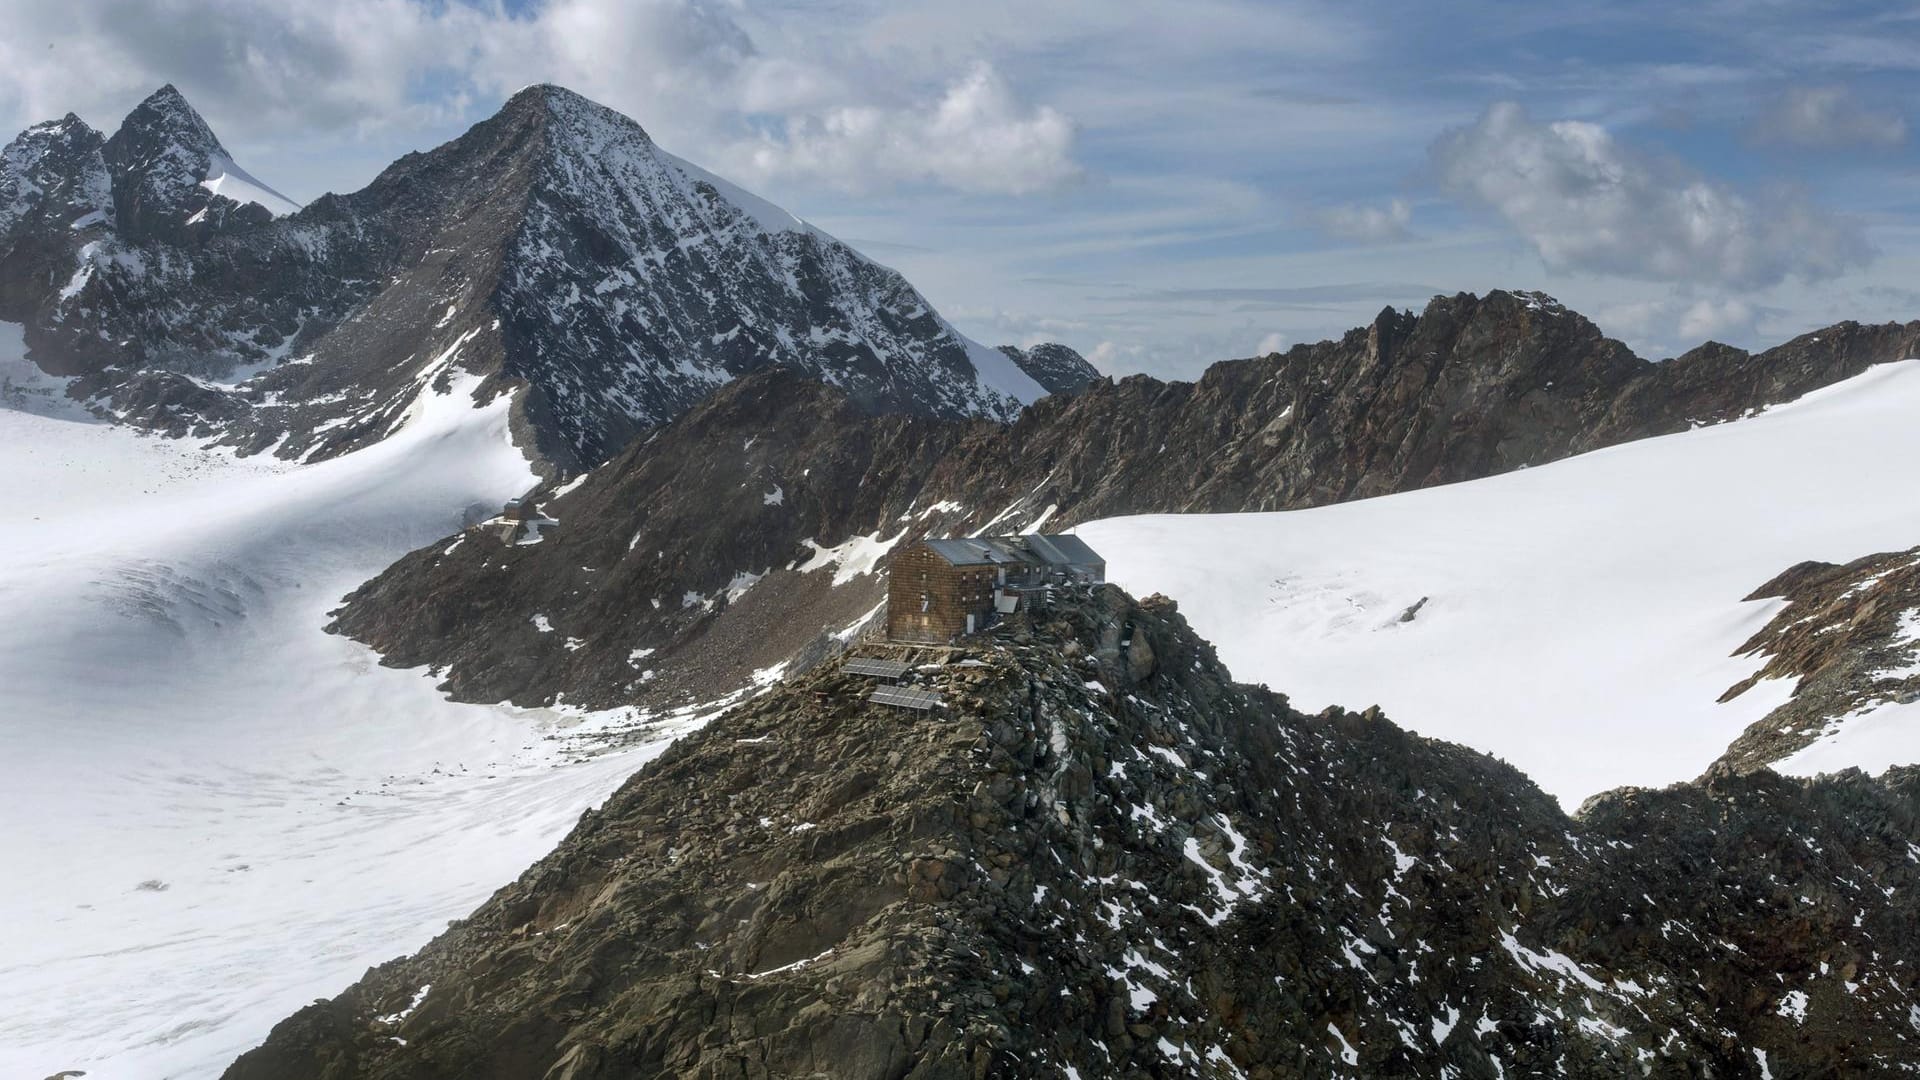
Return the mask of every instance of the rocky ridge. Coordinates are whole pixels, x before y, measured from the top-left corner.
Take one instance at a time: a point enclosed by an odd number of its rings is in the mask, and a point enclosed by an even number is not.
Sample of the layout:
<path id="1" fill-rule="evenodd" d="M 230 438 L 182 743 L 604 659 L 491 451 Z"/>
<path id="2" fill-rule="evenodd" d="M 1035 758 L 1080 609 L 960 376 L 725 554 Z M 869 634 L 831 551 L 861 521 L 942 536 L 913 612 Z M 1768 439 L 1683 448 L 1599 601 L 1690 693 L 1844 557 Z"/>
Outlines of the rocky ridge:
<path id="1" fill-rule="evenodd" d="M 1075 350 L 1059 343 L 1042 343 L 1028 348 L 1007 345 L 999 346 L 1000 351 L 1014 361 L 1017 365 L 1051 394 L 1072 394 L 1080 392 L 1100 377 L 1098 370 Z"/>
<path id="2" fill-rule="evenodd" d="M 1421 314 L 1385 311 L 1367 328 L 1275 356 L 1215 364 L 1194 384 L 1131 376 L 1040 400 L 1010 426 L 869 415 L 831 388 L 777 372 L 733 384 L 544 503 L 560 524 L 531 543 L 507 547 L 476 533 L 415 551 L 350 596 L 335 625 L 402 666 L 433 665 L 464 700 L 608 705 L 677 703 L 718 697 L 773 669 L 793 671 L 846 644 L 882 598 L 885 553 L 920 536 L 1067 527 L 1092 518 L 1143 512 L 1224 512 L 1299 508 L 1484 476 L 1624 441 L 1738 417 L 1920 348 L 1920 326 L 1841 324 L 1756 355 L 1709 345 L 1660 365 L 1637 359 L 1583 318 L 1536 294 L 1436 297 Z"/>
<path id="3" fill-rule="evenodd" d="M 1376 1077 L 1889 1075 L 1920 1070 L 1918 771 L 1799 780 L 1726 771 L 1662 791 L 1609 792 L 1571 818 L 1513 769 L 1479 754 L 1405 733 L 1376 712 L 1300 715 L 1267 689 L 1237 685 L 1162 597 L 1136 603 L 1111 586 L 1058 593 L 967 649 L 915 653 L 916 681 L 945 695 L 942 710 L 912 714 L 866 703 L 869 682 L 830 662 L 729 712 L 633 777 L 554 852 L 416 955 L 376 967 L 341 996 L 300 1010 L 228 1071 L 229 1080 L 316 1078 L 875 1077 Z"/>
<path id="4" fill-rule="evenodd" d="M 451 143 L 398 160 L 358 193 L 324 196 L 285 216 L 216 193 L 222 181 L 243 176 L 205 122 L 171 86 L 144 101 L 109 139 L 74 118 L 28 130 L 0 153 L 0 318 L 24 323 L 33 359 L 102 412 L 147 427 L 301 459 L 333 456 L 386 436 L 422 386 L 467 371 L 483 378 L 478 397 L 516 394 L 517 438 L 548 472 L 571 473 L 602 463 L 639 431 L 675 416 L 728 380 L 767 365 L 787 365 L 841 387 L 867 410 L 1007 418 L 1045 392 L 1010 358 L 960 336 L 903 278 L 781 210 L 659 149 L 635 122 L 559 87 L 533 86 Z"/>
<path id="5" fill-rule="evenodd" d="M 1766 660 L 1753 675 L 1727 690 L 1721 700 L 1731 700 L 1765 680 L 1794 679 L 1792 697 L 1744 731 L 1721 760 L 1729 767 L 1748 771 L 1778 761 L 1884 708 L 1920 702 L 1920 548 L 1864 556 L 1844 565 L 1812 561 L 1795 565 L 1754 591 L 1746 600 L 1779 599 L 1784 605 L 1738 652 Z"/>

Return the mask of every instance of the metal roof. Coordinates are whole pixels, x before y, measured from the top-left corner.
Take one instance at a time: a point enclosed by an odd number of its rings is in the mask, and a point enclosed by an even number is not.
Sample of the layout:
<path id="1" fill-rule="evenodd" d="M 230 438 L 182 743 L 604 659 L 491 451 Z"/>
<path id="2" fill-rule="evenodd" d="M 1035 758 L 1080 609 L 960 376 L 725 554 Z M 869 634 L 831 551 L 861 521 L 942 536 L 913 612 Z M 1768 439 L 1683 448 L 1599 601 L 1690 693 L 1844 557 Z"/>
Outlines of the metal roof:
<path id="1" fill-rule="evenodd" d="M 927 545 L 953 565 L 990 565 L 1015 564 L 1025 561 L 1009 550 L 1002 541 L 977 538 L 943 538 L 925 540 Z"/>
<path id="2" fill-rule="evenodd" d="M 859 657 L 847 660 L 842 669 L 847 673 L 885 678 L 899 678 L 912 668 L 910 664 L 898 661 Z"/>
<path id="3" fill-rule="evenodd" d="M 1082 566 L 1104 563 L 1103 559 L 1099 556 L 1078 536 L 1067 534 L 1046 535 L 1032 534 L 1023 538 L 1046 563 L 1057 565 Z"/>
<path id="4" fill-rule="evenodd" d="M 1001 565 L 1034 563 L 1067 566 L 1087 566 L 1105 563 L 1080 537 L 1066 534 L 1029 534 L 1017 536 L 960 538 L 930 538 L 923 542 L 952 565 Z"/>
<path id="5" fill-rule="evenodd" d="M 941 697 L 937 692 L 913 687 L 885 685 L 876 688 L 868 695 L 868 700 L 875 703 L 923 711 L 929 710 L 941 704 Z"/>

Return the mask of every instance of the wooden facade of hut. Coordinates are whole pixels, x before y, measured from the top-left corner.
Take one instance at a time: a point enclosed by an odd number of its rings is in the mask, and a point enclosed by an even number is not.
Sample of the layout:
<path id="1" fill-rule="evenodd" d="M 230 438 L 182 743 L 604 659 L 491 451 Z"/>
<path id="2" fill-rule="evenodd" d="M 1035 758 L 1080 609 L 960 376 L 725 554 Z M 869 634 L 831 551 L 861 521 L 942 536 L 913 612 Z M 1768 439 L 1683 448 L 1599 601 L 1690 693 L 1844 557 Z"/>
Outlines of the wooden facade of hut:
<path id="1" fill-rule="evenodd" d="M 1013 611 L 1019 591 L 1057 582 L 1104 580 L 1105 562 L 1082 541 L 1071 535 L 925 539 L 896 554 L 891 564 L 888 588 L 887 635 L 891 640 L 920 643 L 942 643 L 986 629 L 1000 614 Z"/>

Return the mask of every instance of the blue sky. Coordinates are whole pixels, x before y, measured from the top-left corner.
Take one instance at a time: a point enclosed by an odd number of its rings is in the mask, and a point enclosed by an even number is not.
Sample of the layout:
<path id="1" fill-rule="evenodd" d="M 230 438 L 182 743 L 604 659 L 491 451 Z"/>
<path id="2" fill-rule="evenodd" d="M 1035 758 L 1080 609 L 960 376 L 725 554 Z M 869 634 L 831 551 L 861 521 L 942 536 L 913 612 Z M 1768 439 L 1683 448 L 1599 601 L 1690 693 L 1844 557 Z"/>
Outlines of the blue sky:
<path id="1" fill-rule="evenodd" d="M 1906 5 L 1760 3 L 1529 5 L 1494 3 L 1019 2 L 656 0 L 546 0 L 508 5 L 345 0 L 326 6 L 291 0 L 17 0 L 0 53 L 0 105 L 16 127 L 73 110 L 104 129 L 160 82 L 180 85 L 248 169 L 296 198 L 358 187 L 396 155 L 451 138 L 529 81 L 561 82 L 636 117 L 664 146 L 741 182 L 901 270 L 962 328 L 987 342 L 1067 341 L 1110 371 L 1192 377 L 1209 362 L 1336 334 L 1389 305 L 1420 307 L 1432 293 L 1507 287 L 1548 290 L 1648 356 L 1667 356 L 1710 337 L 1755 348 L 1834 321 L 1920 318 L 1914 142 L 1906 105 L 1920 81 L 1920 13 Z"/>

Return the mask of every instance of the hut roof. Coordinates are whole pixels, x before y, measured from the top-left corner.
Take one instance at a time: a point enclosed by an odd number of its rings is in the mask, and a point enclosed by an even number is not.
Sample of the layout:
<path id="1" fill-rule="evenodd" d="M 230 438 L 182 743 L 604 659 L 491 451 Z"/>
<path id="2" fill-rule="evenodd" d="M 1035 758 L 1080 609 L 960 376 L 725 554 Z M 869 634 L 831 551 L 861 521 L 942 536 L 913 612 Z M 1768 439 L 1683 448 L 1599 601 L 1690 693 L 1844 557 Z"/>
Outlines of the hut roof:
<path id="1" fill-rule="evenodd" d="M 953 566 L 1036 564 L 1062 566 L 1089 566 L 1103 564 L 1104 560 L 1079 537 L 1065 534 L 1045 535 L 1032 534 L 1019 536 L 927 539 L 925 544 Z"/>

